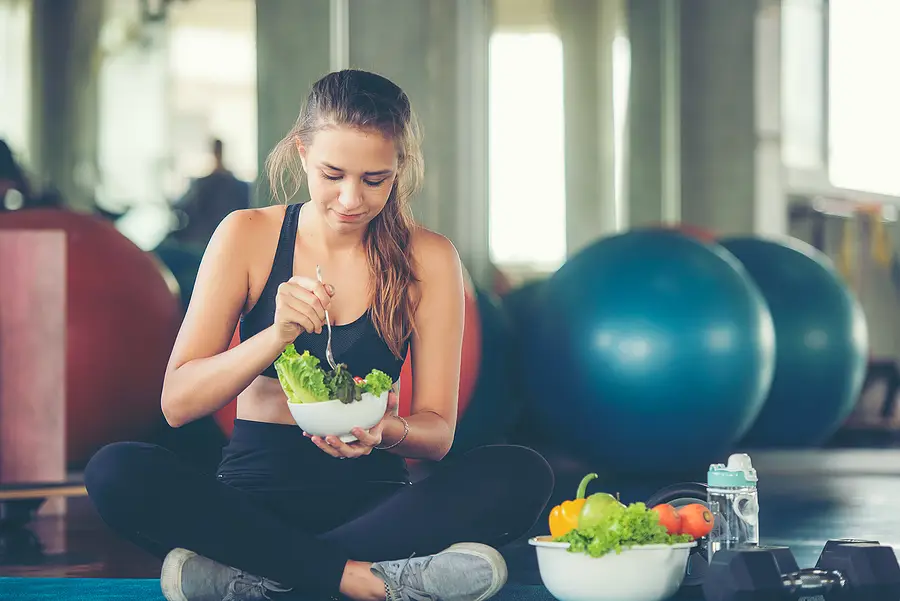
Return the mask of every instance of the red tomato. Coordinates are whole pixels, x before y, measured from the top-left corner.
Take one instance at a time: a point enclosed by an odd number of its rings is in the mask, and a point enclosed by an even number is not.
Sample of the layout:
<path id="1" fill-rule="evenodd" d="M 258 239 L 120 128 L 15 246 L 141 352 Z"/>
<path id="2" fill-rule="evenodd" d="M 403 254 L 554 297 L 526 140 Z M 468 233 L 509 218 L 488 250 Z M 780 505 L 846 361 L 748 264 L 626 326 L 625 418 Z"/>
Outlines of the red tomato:
<path id="1" fill-rule="evenodd" d="M 680 508 L 679 512 L 681 516 L 681 533 L 690 535 L 695 539 L 699 539 L 707 535 L 712 530 L 714 521 L 712 514 L 706 506 L 699 503 L 695 503 Z"/>
<path id="2" fill-rule="evenodd" d="M 356 384 L 360 385 L 364 383 L 365 383 L 365 379 L 361 377 L 357 376 L 354 376 L 353 379 Z"/>
<path id="3" fill-rule="evenodd" d="M 682 526 L 682 519 L 678 510 L 668 504 L 660 504 L 651 509 L 658 514 L 660 523 L 665 527 L 669 534 L 679 534 Z"/>

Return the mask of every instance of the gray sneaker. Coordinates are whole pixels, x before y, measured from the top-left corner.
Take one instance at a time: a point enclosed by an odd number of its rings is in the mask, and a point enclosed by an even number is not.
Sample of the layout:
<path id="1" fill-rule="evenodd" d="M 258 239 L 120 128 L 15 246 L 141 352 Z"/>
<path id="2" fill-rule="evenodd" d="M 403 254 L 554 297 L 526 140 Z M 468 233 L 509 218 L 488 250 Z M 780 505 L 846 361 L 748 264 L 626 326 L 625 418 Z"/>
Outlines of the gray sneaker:
<path id="1" fill-rule="evenodd" d="M 163 595 L 169 601 L 261 601 L 269 598 L 269 592 L 285 592 L 290 591 L 271 580 L 248 574 L 240 570 L 224 565 L 185 549 L 177 548 L 168 553 L 163 563 L 160 580 Z"/>
<path id="2" fill-rule="evenodd" d="M 477 543 L 457 543 L 434 555 L 417 558 L 374 563 L 370 569 L 384 580 L 387 601 L 483 601 L 495 595 L 506 584 L 508 572 L 505 561 L 500 553 L 489 546 Z"/>

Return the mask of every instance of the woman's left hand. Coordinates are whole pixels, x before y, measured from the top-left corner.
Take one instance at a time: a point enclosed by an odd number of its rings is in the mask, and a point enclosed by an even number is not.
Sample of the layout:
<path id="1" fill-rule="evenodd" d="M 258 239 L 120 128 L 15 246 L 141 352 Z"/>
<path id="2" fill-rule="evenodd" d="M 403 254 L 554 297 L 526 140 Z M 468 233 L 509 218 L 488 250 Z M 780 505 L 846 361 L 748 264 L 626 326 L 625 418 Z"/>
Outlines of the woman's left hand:
<path id="1" fill-rule="evenodd" d="M 354 458 L 370 454 L 374 447 L 382 444 L 382 434 L 387 420 L 395 417 L 394 412 L 399 402 L 398 396 L 392 391 L 388 396 L 387 408 L 381 420 L 367 432 L 361 428 L 357 427 L 350 431 L 358 440 L 347 444 L 337 436 L 330 436 L 324 437 L 310 435 L 304 431 L 304 436 L 308 437 L 321 449 L 328 454 L 339 459 Z"/>

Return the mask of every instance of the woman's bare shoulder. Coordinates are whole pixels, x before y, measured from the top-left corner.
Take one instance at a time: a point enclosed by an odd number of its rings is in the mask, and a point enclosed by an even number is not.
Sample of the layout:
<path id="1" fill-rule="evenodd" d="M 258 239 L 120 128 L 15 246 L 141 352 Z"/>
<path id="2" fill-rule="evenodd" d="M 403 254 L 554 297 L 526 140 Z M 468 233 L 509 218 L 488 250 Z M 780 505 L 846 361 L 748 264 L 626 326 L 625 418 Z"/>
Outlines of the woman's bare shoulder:
<path id="1" fill-rule="evenodd" d="M 266 207 L 235 210 L 228 214 L 221 222 L 218 229 L 231 236 L 251 236 L 266 232 L 275 227 L 280 227 L 285 213 L 285 206 L 275 205 Z"/>
<path id="2" fill-rule="evenodd" d="M 275 240 L 270 241 L 273 248 L 277 243 L 277 234 L 284 216 L 285 207 L 276 205 L 267 207 L 235 210 L 222 219 L 210 242 L 210 248 L 219 248 L 229 255 L 240 254 L 245 256 L 261 247 L 265 248 L 266 244 L 276 231 Z"/>
<path id="3" fill-rule="evenodd" d="M 436 279 L 443 280 L 449 277 L 454 280 L 461 271 L 461 262 L 456 248 L 450 239 L 443 235 L 418 225 L 412 232 L 410 243 L 413 258 L 416 268 L 418 279 L 423 282 Z"/>
<path id="4" fill-rule="evenodd" d="M 448 262 L 458 264 L 459 260 L 458 252 L 450 239 L 443 235 L 421 226 L 417 226 L 411 231 L 410 244 L 413 258 L 422 268 L 434 266 L 435 267 L 446 266 Z"/>

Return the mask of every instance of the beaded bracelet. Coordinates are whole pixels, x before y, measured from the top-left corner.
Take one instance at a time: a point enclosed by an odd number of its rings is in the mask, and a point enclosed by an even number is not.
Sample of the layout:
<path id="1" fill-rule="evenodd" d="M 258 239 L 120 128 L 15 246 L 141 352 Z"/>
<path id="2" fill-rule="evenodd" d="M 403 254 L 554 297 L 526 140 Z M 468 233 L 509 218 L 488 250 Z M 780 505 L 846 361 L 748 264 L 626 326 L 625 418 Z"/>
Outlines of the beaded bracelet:
<path id="1" fill-rule="evenodd" d="M 386 447 L 376 446 L 373 448 L 380 450 L 386 450 L 391 449 L 399 445 L 406 439 L 409 432 L 409 425 L 406 419 L 401 416 L 397 415 L 393 417 L 400 419 L 404 425 L 404 432 L 398 441 Z"/>

